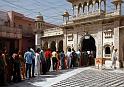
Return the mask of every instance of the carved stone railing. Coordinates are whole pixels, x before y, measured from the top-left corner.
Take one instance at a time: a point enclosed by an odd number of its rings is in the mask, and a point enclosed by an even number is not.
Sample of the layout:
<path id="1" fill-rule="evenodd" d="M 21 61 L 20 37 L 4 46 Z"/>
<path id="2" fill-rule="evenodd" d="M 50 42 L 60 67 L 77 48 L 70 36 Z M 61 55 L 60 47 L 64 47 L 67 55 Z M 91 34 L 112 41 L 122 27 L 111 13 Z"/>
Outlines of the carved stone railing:
<path id="1" fill-rule="evenodd" d="M 119 12 L 120 11 L 116 11 L 108 13 L 104 16 L 106 17 L 110 17 L 120 15 Z"/>
<path id="2" fill-rule="evenodd" d="M 99 11 L 91 12 L 87 14 L 88 13 L 81 14 L 72 18 L 72 20 L 78 20 L 87 18 L 92 17 L 103 15 L 106 13 L 102 10 Z"/>

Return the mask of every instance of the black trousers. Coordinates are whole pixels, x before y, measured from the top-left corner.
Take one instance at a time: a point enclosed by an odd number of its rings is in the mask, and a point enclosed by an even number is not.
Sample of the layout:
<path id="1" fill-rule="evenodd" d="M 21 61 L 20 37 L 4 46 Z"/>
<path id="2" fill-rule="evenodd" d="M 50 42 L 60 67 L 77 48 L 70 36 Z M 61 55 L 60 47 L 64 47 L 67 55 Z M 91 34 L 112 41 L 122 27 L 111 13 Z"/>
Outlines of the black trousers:
<path id="1" fill-rule="evenodd" d="M 52 59 L 53 65 L 53 69 L 54 71 L 57 67 L 57 61 L 56 57 L 54 57 Z"/>
<path id="2" fill-rule="evenodd" d="M 21 74 L 20 67 L 20 63 L 14 63 L 14 67 L 13 76 L 13 81 L 16 82 L 20 82 L 21 80 Z"/>
<path id="3" fill-rule="evenodd" d="M 1 68 L 3 69 L 0 69 L 0 86 L 3 86 L 5 83 L 5 69 Z"/>
<path id="4" fill-rule="evenodd" d="M 46 59 L 47 69 L 47 73 L 49 71 L 51 64 L 50 58 L 48 58 Z"/>
<path id="5" fill-rule="evenodd" d="M 47 70 L 47 64 L 45 60 L 45 59 L 40 60 L 42 61 L 42 70 L 43 74 L 46 74 Z"/>
<path id="6" fill-rule="evenodd" d="M 32 59 L 32 77 L 34 77 L 34 73 L 35 67 L 35 59 Z"/>

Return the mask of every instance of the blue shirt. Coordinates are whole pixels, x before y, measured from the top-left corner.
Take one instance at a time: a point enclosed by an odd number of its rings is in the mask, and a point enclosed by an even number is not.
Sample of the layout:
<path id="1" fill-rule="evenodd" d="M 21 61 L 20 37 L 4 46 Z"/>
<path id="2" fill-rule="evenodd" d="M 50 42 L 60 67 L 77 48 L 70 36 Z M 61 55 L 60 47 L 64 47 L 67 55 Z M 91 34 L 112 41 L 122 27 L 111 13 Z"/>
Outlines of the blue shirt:
<path id="1" fill-rule="evenodd" d="M 32 64 L 32 60 L 34 56 L 33 56 L 32 52 L 27 51 L 24 55 L 24 59 L 25 59 L 27 64 Z"/>

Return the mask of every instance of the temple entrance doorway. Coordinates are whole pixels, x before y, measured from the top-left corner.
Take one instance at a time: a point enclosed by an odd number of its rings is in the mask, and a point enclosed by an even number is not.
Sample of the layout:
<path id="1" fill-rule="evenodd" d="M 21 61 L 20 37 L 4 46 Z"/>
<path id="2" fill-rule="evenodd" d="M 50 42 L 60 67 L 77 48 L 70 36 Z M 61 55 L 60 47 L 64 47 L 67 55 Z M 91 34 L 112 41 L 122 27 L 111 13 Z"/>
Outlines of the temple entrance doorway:
<path id="1" fill-rule="evenodd" d="M 82 59 L 81 65 L 84 66 L 88 66 L 95 65 L 96 51 L 95 39 L 89 34 L 87 34 L 83 36 L 81 40 L 81 50 L 82 54 L 81 61 Z"/>

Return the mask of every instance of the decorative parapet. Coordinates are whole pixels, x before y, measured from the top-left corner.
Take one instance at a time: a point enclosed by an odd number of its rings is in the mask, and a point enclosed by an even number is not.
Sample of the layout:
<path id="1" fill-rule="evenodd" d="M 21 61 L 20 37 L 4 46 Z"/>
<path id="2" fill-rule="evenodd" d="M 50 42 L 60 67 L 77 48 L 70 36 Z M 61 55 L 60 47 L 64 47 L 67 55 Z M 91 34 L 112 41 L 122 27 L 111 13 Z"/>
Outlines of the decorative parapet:
<path id="1" fill-rule="evenodd" d="M 77 16 L 72 17 L 70 20 L 70 21 L 67 22 L 67 24 L 72 23 L 72 21 L 81 21 L 79 20 L 84 21 L 86 22 L 88 19 L 88 21 L 94 19 L 92 20 L 98 19 L 107 18 L 111 17 L 118 16 L 120 15 L 118 11 L 113 12 L 109 13 L 105 13 L 102 9 L 101 11 L 97 11 L 92 13 L 92 12 L 87 14 L 86 12 L 86 14 L 82 14 Z M 86 21 L 86 19 L 87 19 L 87 20 Z"/>
<path id="2" fill-rule="evenodd" d="M 102 11 L 98 11 L 92 12 L 87 14 L 87 13 L 79 15 L 76 17 L 76 16 L 71 19 L 74 20 L 78 20 L 87 18 L 92 17 L 103 15 L 105 14 L 105 12 L 101 10 Z"/>
<path id="3" fill-rule="evenodd" d="M 111 12 L 106 14 L 105 17 L 109 17 L 116 16 L 120 15 L 119 11 L 114 11 L 116 12 Z"/>
<path id="4" fill-rule="evenodd" d="M 58 27 L 54 28 L 52 28 L 46 29 L 44 31 L 44 35 L 41 37 L 46 37 L 59 35 L 63 35 L 63 29 Z"/>

